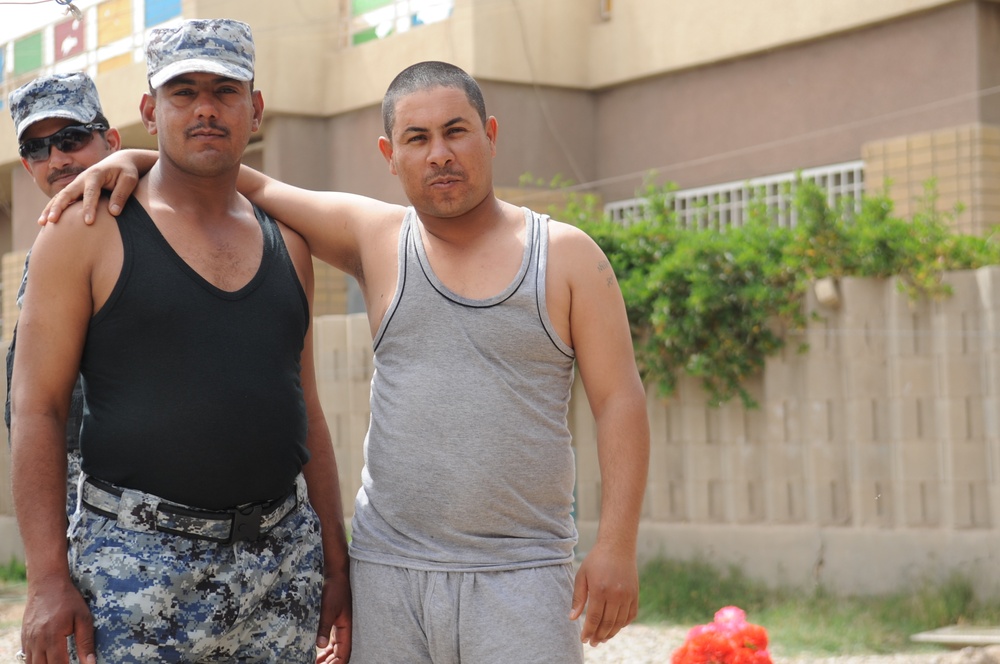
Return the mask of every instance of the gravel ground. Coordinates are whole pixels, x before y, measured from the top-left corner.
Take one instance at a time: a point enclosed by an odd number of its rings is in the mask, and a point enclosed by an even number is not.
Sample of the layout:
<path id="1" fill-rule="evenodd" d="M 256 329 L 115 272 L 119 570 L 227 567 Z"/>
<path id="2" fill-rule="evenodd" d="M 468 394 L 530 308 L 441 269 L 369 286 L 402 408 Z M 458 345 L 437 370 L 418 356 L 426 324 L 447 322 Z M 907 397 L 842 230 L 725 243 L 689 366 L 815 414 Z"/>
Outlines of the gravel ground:
<path id="1" fill-rule="evenodd" d="M 688 628 L 671 626 L 653 626 L 633 624 L 623 630 L 614 639 L 596 648 L 585 646 L 585 664 L 669 664 L 670 655 L 683 643 Z M 995 660 L 957 659 L 959 652 L 943 652 L 885 656 L 803 657 L 786 658 L 773 656 L 773 664 L 1000 664 L 1000 653 Z"/>
<path id="2" fill-rule="evenodd" d="M 613 640 L 596 648 L 585 646 L 585 664 L 669 664 L 670 655 L 683 642 L 687 627 L 637 625 L 628 626 Z M 881 656 L 807 657 L 783 658 L 774 656 L 774 664 L 1000 664 L 1000 647 L 992 647 L 933 653 Z M 0 595 L 0 664 L 14 661 L 14 655 L 19 646 L 20 620 L 24 610 L 23 597 Z M 526 664 L 532 664 L 529 659 L 525 659 Z"/>
<path id="3" fill-rule="evenodd" d="M 6 591 L 0 595 L 0 664 L 6 664 L 14 661 L 14 655 L 20 646 L 20 623 L 24 607 L 23 598 L 9 595 Z"/>

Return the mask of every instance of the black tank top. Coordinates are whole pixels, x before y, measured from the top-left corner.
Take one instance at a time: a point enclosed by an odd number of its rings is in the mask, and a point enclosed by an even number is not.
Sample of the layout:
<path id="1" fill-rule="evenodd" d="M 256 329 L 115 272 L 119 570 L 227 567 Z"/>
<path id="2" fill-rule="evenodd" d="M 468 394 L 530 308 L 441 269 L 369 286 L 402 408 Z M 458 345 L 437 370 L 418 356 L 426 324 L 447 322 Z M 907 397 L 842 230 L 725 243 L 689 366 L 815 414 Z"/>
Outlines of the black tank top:
<path id="1" fill-rule="evenodd" d="M 216 510 L 287 494 L 308 457 L 306 442 L 307 421 L 300 379 L 300 357 L 309 323 L 308 303 L 276 223 L 260 210 L 254 208 L 263 233 L 263 256 L 257 273 L 247 285 L 235 292 L 222 291 L 197 274 L 170 246 L 140 204 L 131 198 L 117 221 L 124 249 L 123 269 L 108 301 L 91 320 L 81 363 L 87 402 L 81 437 L 84 471 L 119 486 L 148 492 L 190 506 Z"/>

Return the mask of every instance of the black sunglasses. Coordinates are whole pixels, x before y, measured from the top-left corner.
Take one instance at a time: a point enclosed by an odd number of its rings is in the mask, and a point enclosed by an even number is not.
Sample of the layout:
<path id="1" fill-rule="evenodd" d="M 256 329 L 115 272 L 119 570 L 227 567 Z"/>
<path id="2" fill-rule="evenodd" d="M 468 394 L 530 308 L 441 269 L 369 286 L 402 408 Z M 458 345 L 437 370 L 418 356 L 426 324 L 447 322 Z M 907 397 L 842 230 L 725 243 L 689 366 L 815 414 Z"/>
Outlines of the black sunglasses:
<path id="1" fill-rule="evenodd" d="M 28 161 L 37 162 L 48 160 L 53 145 L 63 153 L 72 153 L 80 150 L 87 146 L 93 138 L 93 131 L 105 131 L 109 128 L 102 123 L 90 123 L 83 125 L 74 125 L 68 126 L 49 136 L 41 138 L 27 140 L 19 145 L 19 155 Z"/>

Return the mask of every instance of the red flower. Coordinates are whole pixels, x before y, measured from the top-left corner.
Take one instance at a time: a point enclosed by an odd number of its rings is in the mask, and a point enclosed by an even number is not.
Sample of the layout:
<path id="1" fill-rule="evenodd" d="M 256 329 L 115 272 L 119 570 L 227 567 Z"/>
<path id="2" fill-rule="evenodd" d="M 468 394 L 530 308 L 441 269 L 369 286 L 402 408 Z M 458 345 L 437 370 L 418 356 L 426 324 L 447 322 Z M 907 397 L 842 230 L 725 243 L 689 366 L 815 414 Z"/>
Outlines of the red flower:
<path id="1" fill-rule="evenodd" d="M 714 622 L 704 625 L 695 626 L 689 631 L 686 642 L 674 653 L 671 659 L 672 664 L 773 664 L 767 649 L 768 639 L 766 630 L 761 626 L 747 623 L 745 612 L 733 605 L 722 609 L 716 613 Z"/>

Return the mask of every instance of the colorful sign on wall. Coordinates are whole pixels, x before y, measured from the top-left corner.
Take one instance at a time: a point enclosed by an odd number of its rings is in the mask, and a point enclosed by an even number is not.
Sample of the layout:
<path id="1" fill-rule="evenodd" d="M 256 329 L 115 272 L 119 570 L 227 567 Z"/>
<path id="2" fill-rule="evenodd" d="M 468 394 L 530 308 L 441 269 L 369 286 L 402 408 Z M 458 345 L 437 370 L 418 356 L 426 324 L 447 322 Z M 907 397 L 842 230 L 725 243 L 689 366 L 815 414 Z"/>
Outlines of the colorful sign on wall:
<path id="1" fill-rule="evenodd" d="M 14 44 L 14 74 L 18 75 L 27 73 L 40 68 L 43 64 L 42 51 L 42 33 L 38 32 L 15 41 Z"/>
<path id="2" fill-rule="evenodd" d="M 444 20 L 450 16 L 454 5 L 454 0 L 351 0 L 351 23 L 350 32 L 352 45 L 359 45 L 372 40 L 384 38 L 399 32 L 405 32 L 414 27 Z"/>
<path id="3" fill-rule="evenodd" d="M 357 16 L 387 5 L 393 4 L 396 0 L 352 0 L 351 4 L 352 16 Z"/>
<path id="4" fill-rule="evenodd" d="M 131 0 L 109 0 L 98 6 L 98 45 L 103 47 L 130 36 L 133 32 L 132 19 L 132 9 Z"/>
<path id="5" fill-rule="evenodd" d="M 70 19 L 54 26 L 54 60 L 59 61 L 83 53 L 85 49 L 85 32 L 83 20 Z"/>
<path id="6" fill-rule="evenodd" d="M 176 17 L 181 16 L 181 0 L 145 0 L 145 21 L 144 25 L 148 28 L 158 25 Z"/>

